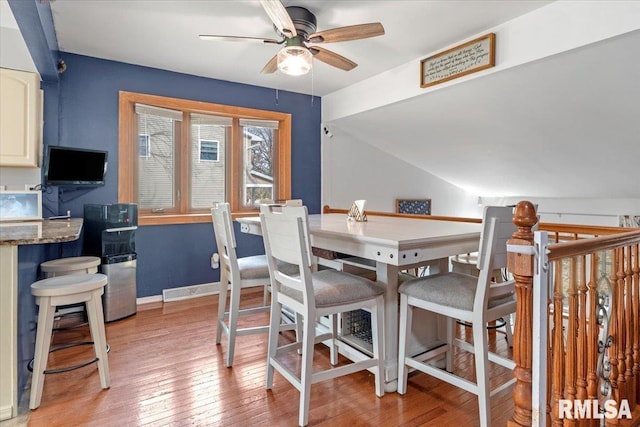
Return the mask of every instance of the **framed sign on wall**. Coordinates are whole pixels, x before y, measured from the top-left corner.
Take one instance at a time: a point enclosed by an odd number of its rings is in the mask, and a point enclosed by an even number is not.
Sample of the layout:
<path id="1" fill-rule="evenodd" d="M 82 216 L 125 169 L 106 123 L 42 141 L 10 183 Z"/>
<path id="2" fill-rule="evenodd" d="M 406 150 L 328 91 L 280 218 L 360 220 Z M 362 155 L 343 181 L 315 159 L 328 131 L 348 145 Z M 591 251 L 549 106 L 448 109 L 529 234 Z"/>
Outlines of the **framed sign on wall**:
<path id="1" fill-rule="evenodd" d="M 420 73 L 420 84 L 422 88 L 431 86 L 457 78 L 495 66 L 495 33 L 490 33 L 483 36 L 421 60 Z"/>

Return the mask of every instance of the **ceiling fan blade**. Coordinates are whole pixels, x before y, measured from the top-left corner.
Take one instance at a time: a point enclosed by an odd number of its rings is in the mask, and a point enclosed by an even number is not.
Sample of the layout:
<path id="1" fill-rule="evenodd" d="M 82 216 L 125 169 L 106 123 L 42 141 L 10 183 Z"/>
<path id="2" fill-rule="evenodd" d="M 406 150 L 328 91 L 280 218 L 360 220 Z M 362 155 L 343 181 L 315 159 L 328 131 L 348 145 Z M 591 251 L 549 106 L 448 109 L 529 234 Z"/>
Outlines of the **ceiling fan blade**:
<path id="1" fill-rule="evenodd" d="M 316 46 L 312 46 L 307 49 L 313 54 L 315 58 L 330 65 L 343 70 L 348 71 L 352 70 L 353 68 L 357 67 L 357 63 L 354 62 L 334 52 Z"/>
<path id="2" fill-rule="evenodd" d="M 217 35 L 202 34 L 199 35 L 200 39 L 205 40 L 218 40 L 236 42 L 246 42 L 244 41 L 253 42 L 280 44 L 280 41 L 273 39 L 254 37 L 235 36 Z"/>
<path id="3" fill-rule="evenodd" d="M 288 37 L 294 37 L 298 35 L 292 20 L 286 9 L 280 0 L 260 0 L 260 3 L 275 26 L 281 33 Z"/>
<path id="4" fill-rule="evenodd" d="M 278 69 L 277 64 L 277 54 L 271 58 L 263 68 L 260 73 L 268 74 L 273 73 Z"/>
<path id="5" fill-rule="evenodd" d="M 378 23 L 372 23 L 341 27 L 318 32 L 310 35 L 307 40 L 312 43 L 330 43 L 355 40 L 379 36 L 385 34 L 384 28 L 381 23 L 377 22 Z"/>

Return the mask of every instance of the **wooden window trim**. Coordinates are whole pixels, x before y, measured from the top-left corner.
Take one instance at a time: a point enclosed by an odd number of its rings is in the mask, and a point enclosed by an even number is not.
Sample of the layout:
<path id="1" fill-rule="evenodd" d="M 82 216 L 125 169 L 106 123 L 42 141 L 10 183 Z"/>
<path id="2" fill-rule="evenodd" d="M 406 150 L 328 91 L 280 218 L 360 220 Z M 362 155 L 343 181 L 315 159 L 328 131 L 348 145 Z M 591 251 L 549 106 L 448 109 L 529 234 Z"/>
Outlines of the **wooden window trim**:
<path id="1" fill-rule="evenodd" d="M 227 198 L 231 205 L 233 217 L 256 215 L 258 209 L 242 206 L 242 136 L 239 125 L 239 118 L 274 120 L 279 121 L 278 138 L 274 160 L 276 168 L 274 179 L 278 186 L 274 199 L 291 199 L 291 114 L 218 104 L 130 92 L 119 91 L 118 199 L 119 203 L 136 203 L 138 199 L 137 194 L 136 176 L 138 168 L 138 139 L 135 130 L 135 103 L 152 105 L 184 112 L 179 138 L 187 142 L 190 129 L 190 120 L 189 113 L 196 113 L 220 115 L 234 118 L 231 133 L 231 146 L 229 154 L 230 161 L 227 165 Z M 156 213 L 140 212 L 138 221 L 139 225 L 158 225 L 211 222 L 210 212 L 168 213 Z M 179 144 L 178 161 L 176 165 L 179 181 L 179 189 L 181 196 L 178 203 L 180 212 L 187 212 L 189 201 L 189 181 L 190 161 L 189 144 Z"/>

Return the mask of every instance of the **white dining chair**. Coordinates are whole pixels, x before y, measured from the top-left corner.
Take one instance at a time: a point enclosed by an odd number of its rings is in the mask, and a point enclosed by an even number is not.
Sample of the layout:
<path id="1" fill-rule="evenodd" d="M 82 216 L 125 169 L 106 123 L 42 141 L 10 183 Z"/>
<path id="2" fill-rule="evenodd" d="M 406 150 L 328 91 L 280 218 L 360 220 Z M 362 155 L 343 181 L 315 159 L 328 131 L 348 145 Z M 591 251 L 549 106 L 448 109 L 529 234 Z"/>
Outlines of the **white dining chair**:
<path id="1" fill-rule="evenodd" d="M 450 272 L 409 280 L 400 286 L 400 326 L 399 351 L 398 393 L 406 394 L 408 368 L 414 368 L 477 395 L 481 427 L 488 427 L 491 423 L 490 396 L 515 383 L 515 378 L 491 390 L 489 386 L 488 360 L 513 370 L 515 365 L 513 361 L 497 355 L 488 349 L 486 327 L 487 322 L 515 313 L 514 280 L 497 283 L 491 281 L 493 270 L 505 267 L 507 258 L 506 243 L 516 229 L 512 221 L 513 207 L 485 207 L 478 259 L 479 276 Z M 408 333 L 411 329 L 412 313 L 415 308 L 429 311 L 446 317 L 446 345 L 415 357 L 407 354 L 409 340 Z M 453 355 L 455 347 L 475 354 L 476 383 L 453 374 Z M 457 319 L 470 323 L 473 331 L 473 345 L 454 336 L 454 326 Z M 428 363 L 445 353 L 446 371 Z"/>
<path id="2" fill-rule="evenodd" d="M 258 333 L 266 333 L 269 325 L 265 324 L 257 326 L 238 328 L 239 317 L 269 311 L 270 305 L 265 304 L 266 296 L 263 305 L 240 309 L 241 289 L 252 287 L 263 287 L 265 295 L 269 296 L 270 279 L 266 255 L 247 256 L 239 258 L 236 253 L 237 245 L 233 228 L 229 203 L 218 203 L 211 211 L 215 237 L 220 257 L 220 284 L 216 336 L 216 344 L 221 344 L 223 332 L 227 338 L 227 352 L 225 360 L 225 365 L 230 368 L 233 364 L 236 336 Z M 282 325 L 281 330 L 293 329 L 295 324 Z M 229 306 L 227 311 L 227 296 L 228 288 L 230 293 Z M 289 266 L 289 272 L 298 272 L 295 268 Z"/>
<path id="3" fill-rule="evenodd" d="M 376 282 L 344 272 L 330 269 L 314 271 L 308 228 L 307 207 L 282 207 L 279 212 L 268 206 L 262 206 L 261 211 L 262 231 L 271 275 L 272 297 L 266 383 L 267 390 L 272 388 L 275 370 L 300 391 L 299 416 L 299 426 L 308 424 L 311 384 L 367 369 L 372 369 L 375 376 L 375 392 L 380 398 L 384 393 L 383 345 L 384 287 Z M 337 354 L 337 335 L 336 314 L 361 309 L 371 310 L 373 356 L 338 367 L 313 371 L 314 344 L 328 340 L 333 354 Z M 283 305 L 295 311 L 302 320 L 303 332 L 294 343 L 278 345 L 278 313 Z M 302 348 L 302 360 L 300 374 L 281 361 L 284 354 Z M 316 319 L 327 315 L 332 319 L 329 333 L 316 335 Z M 279 267 L 288 264 L 298 265 L 299 275 L 290 275 Z M 337 364 L 337 357 L 330 357 L 331 365 Z"/>

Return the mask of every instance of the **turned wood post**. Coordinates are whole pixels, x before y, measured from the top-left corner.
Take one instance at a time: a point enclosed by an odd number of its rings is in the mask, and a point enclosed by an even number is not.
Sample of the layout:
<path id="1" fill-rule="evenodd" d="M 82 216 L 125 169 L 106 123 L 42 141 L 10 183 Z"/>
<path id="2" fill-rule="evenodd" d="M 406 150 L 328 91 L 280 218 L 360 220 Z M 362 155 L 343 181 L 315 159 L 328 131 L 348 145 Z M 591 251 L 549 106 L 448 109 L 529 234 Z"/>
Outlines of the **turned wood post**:
<path id="1" fill-rule="evenodd" d="M 515 365 L 514 374 L 516 381 L 513 393 L 514 407 L 514 414 L 508 423 L 508 427 L 531 426 L 532 420 L 532 322 L 533 298 L 533 256 L 520 253 L 508 253 L 508 259 L 507 263 L 508 271 L 512 273 L 516 282 L 515 288 L 516 300 L 516 312 L 513 339 L 513 353 Z M 513 221 L 518 229 L 507 243 L 511 245 L 533 246 L 533 234 L 532 229 L 538 221 L 534 205 L 527 201 L 520 201 L 516 207 Z"/>

